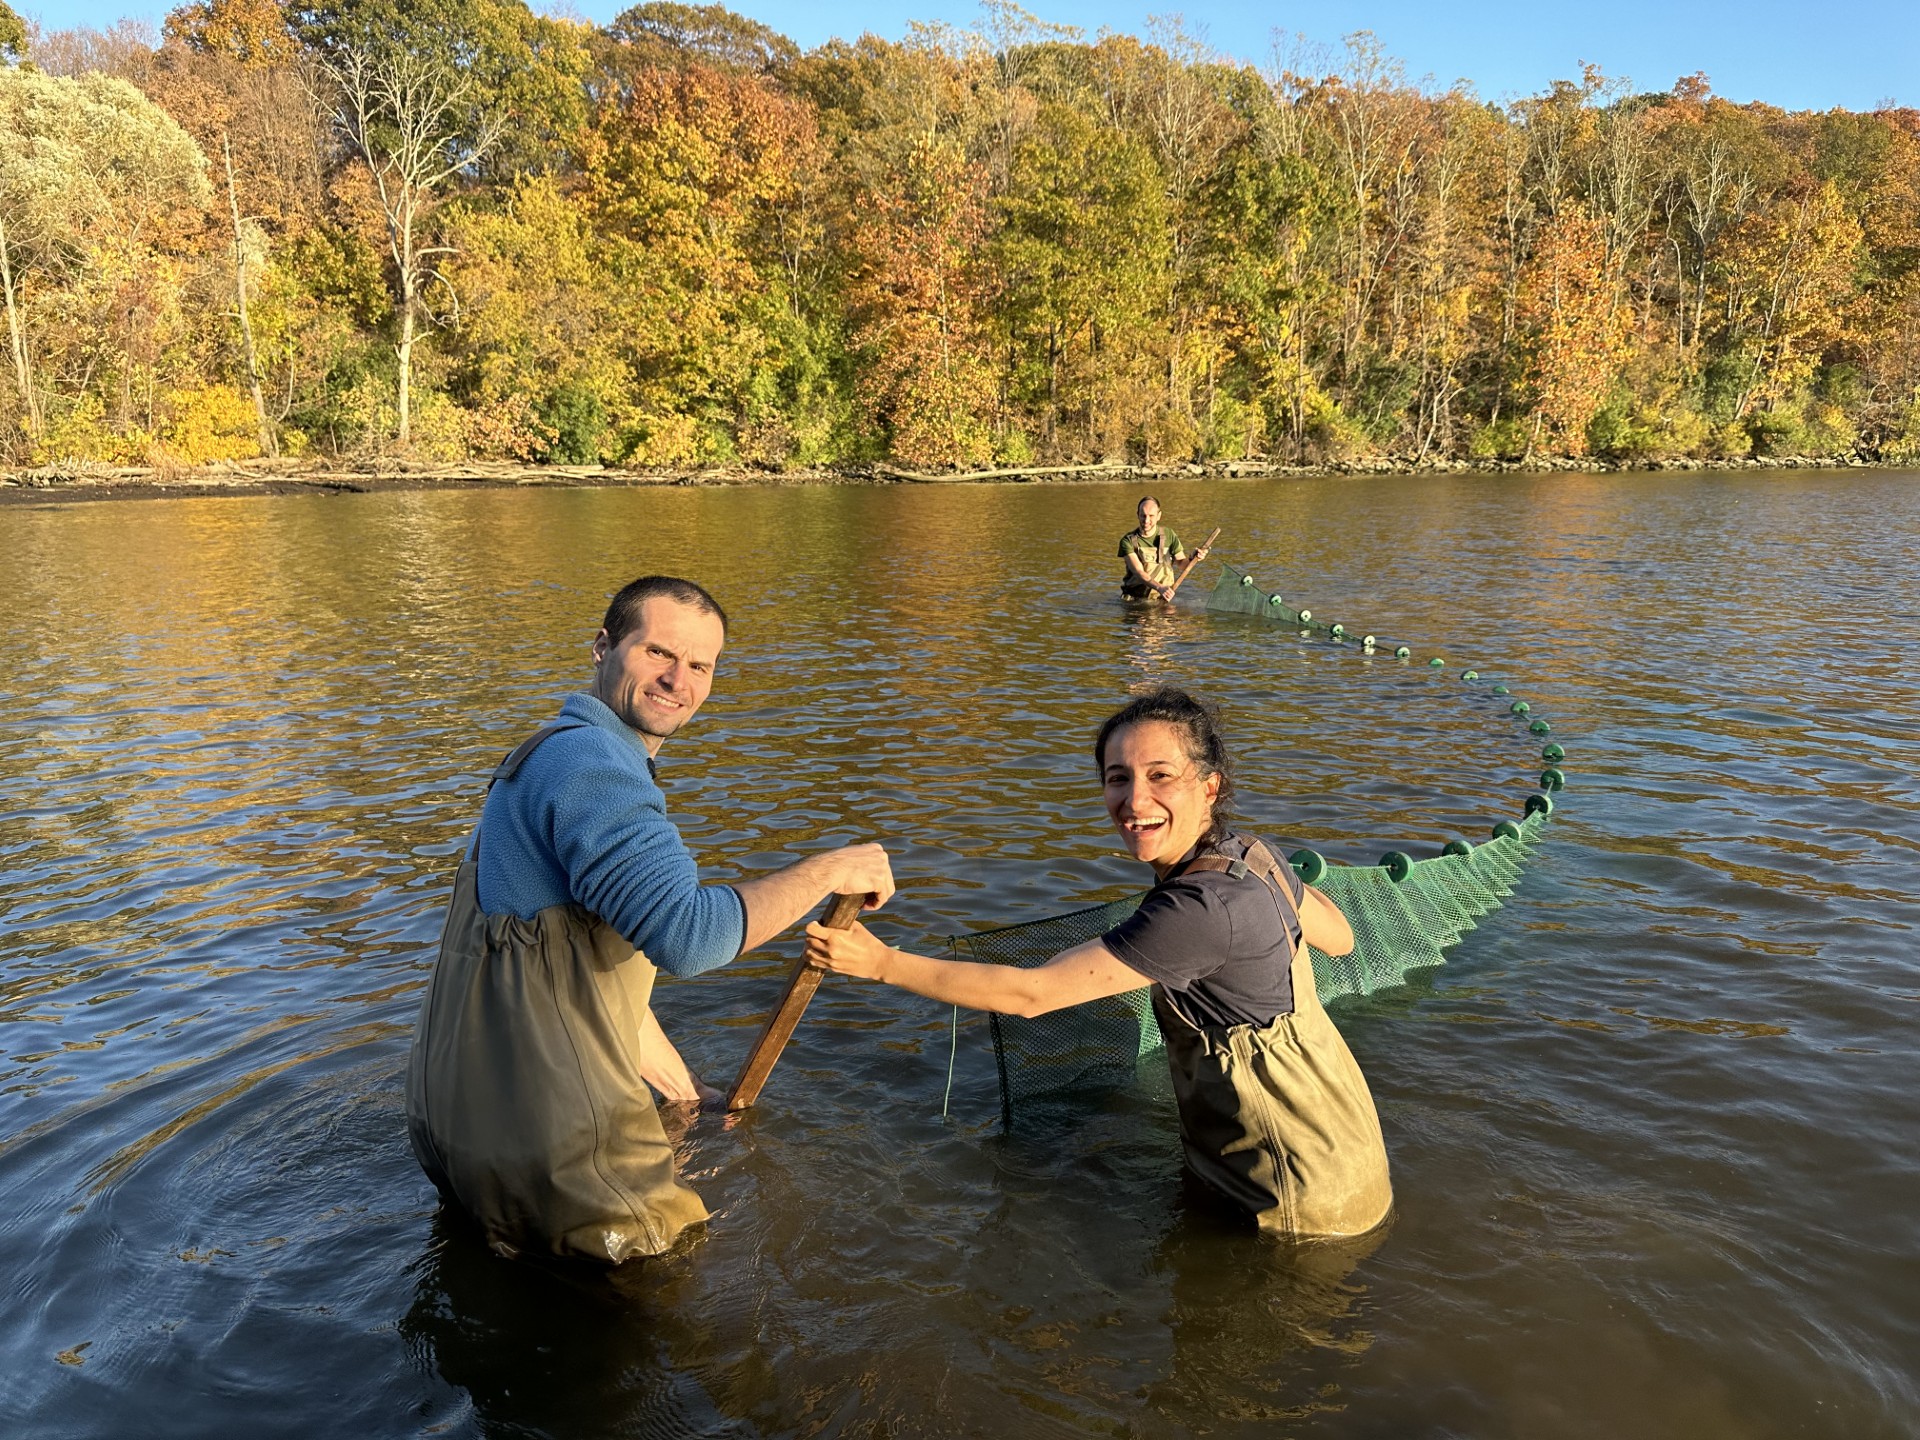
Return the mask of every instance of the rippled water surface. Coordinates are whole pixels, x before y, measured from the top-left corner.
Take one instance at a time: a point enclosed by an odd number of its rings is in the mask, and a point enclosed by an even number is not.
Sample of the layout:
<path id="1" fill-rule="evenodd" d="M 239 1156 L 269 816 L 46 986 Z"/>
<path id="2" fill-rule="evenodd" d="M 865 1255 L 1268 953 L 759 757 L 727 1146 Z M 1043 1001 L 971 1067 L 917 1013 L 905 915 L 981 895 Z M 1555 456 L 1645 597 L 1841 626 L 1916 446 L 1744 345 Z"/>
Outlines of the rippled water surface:
<path id="1" fill-rule="evenodd" d="M 1920 476 L 1861 474 L 1175 483 L 1158 491 L 1172 522 L 1315 611 L 1414 645 L 1410 664 L 1200 610 L 1211 563 L 1176 616 L 1131 616 L 1110 594 L 1135 492 L 1108 486 L 482 492 L 100 504 L 0 511 L 0 1425 L 15 1435 L 1122 1435 L 1896 1437 L 1920 1431 L 1920 977 L 1912 926 L 1920 827 L 1913 686 Z M 885 839 L 902 882 L 890 929 L 898 944 L 1112 898 L 1141 883 L 1105 832 L 1086 744 L 1128 686 L 1159 677 L 1204 687 L 1229 707 L 1252 828 L 1357 864 L 1516 816 L 1539 771 L 1538 744 L 1462 667 L 1505 679 L 1567 746 L 1570 788 L 1517 894 L 1416 983 L 1335 1010 L 1381 1104 L 1399 1202 L 1393 1228 L 1367 1247 L 1289 1255 L 1225 1225 L 1184 1193 L 1164 1078 L 1003 1127 L 985 1024 L 900 993 L 830 980 L 752 1115 L 687 1131 L 683 1163 L 715 1215 L 698 1244 L 607 1276 L 498 1261 L 438 1209 L 403 1135 L 402 1064 L 444 897 L 491 764 L 587 676 L 586 646 L 610 590 L 651 569 L 704 579 L 736 618 L 713 700 L 661 757 L 672 812 L 716 879 L 859 836 Z M 729 1075 L 786 972 L 789 949 L 661 989 L 660 1013 L 697 1069 Z"/>

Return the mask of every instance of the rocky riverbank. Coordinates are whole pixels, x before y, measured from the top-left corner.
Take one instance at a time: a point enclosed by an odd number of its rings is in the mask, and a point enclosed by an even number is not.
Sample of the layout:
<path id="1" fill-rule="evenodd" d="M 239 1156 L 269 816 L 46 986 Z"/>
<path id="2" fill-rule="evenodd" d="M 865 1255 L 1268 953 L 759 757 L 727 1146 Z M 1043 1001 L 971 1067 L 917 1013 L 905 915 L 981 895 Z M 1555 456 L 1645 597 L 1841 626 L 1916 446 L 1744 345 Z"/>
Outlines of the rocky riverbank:
<path id="1" fill-rule="evenodd" d="M 0 472 L 0 504 L 299 493 L 355 493 L 477 487 L 617 488 L 663 486 L 967 483 L 1083 483 L 1122 480 L 1450 474 L 1608 473 L 1912 467 L 1914 463 L 1851 455 L 1812 457 L 1683 458 L 1616 462 L 1592 457 L 1478 461 L 1376 456 L 1300 466 L 1248 460 L 1165 466 L 1114 464 L 1018 467 L 958 472 L 911 471 L 882 463 L 810 470 L 767 470 L 748 466 L 674 470 L 631 470 L 601 467 L 470 462 L 456 465 L 388 459 L 363 461 L 263 460 L 182 468 L 111 466 L 80 462 Z"/>

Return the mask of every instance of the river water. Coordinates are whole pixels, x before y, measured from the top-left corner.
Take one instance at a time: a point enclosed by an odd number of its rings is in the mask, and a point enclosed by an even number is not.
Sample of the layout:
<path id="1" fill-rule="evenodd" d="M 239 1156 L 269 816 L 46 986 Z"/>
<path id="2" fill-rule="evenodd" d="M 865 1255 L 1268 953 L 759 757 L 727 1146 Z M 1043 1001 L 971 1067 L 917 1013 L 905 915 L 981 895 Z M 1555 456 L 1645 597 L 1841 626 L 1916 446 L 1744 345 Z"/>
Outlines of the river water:
<path id="1" fill-rule="evenodd" d="M 1071 1436 L 1896 1437 L 1920 1431 L 1920 979 L 1912 923 L 1920 829 L 1913 688 L 1920 475 L 1862 473 L 1174 483 L 1158 490 L 1170 522 L 1315 612 L 1414 646 L 1408 663 L 1202 610 L 1210 562 L 1175 615 L 1134 616 L 1110 596 L 1136 492 L 1111 486 L 461 492 L 90 504 L 0 512 L 0 1428 L 13 1435 Z M 830 979 L 752 1114 L 692 1124 L 684 1167 L 715 1216 L 698 1244 L 606 1276 L 500 1261 L 439 1210 L 403 1135 L 403 1058 L 451 873 L 493 762 L 587 676 L 586 645 L 612 589 L 656 569 L 702 578 L 736 621 L 709 707 L 661 753 L 671 811 L 716 879 L 859 836 L 888 842 L 902 887 L 885 931 L 900 945 L 1115 897 L 1143 883 L 1106 831 L 1086 746 L 1099 719 L 1142 680 L 1191 683 L 1228 707 L 1251 829 L 1356 864 L 1518 817 L 1541 746 L 1463 667 L 1506 681 L 1566 746 L 1569 787 L 1517 892 L 1435 970 L 1334 1010 L 1380 1102 L 1398 1215 L 1371 1245 L 1289 1254 L 1226 1224 L 1184 1192 L 1164 1078 L 1002 1122 L 986 1025 L 896 991 Z M 661 990 L 659 1011 L 697 1069 L 725 1078 L 785 975 L 790 946 Z"/>

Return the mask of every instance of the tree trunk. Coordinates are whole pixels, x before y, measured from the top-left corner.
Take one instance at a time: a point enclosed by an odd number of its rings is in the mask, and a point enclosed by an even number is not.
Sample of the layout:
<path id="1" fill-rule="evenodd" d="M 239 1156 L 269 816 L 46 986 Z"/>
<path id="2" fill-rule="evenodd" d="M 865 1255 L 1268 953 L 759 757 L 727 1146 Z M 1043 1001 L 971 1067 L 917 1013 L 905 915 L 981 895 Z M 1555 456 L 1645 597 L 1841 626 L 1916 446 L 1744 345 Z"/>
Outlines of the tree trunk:
<path id="1" fill-rule="evenodd" d="M 403 447 L 410 446 L 410 401 L 411 353 L 415 340 L 415 324 L 413 296 L 409 285 L 404 292 L 402 305 L 400 338 L 396 348 L 398 364 L 397 413 L 397 441 Z"/>
<path id="2" fill-rule="evenodd" d="M 266 456 L 278 456 L 277 440 L 264 403 L 260 374 L 248 310 L 245 263 L 229 139 L 223 132 L 222 143 L 233 231 L 235 275 L 239 325 L 241 330 L 248 381 L 255 413 L 260 447 Z"/>
<path id="3" fill-rule="evenodd" d="M 4 299 L 17 384 L 21 397 L 29 440 L 37 444 L 41 437 L 42 429 L 37 397 L 33 384 L 27 341 L 19 314 L 11 260 L 9 239 L 4 219 L 0 217 L 0 289 L 4 289 Z"/>

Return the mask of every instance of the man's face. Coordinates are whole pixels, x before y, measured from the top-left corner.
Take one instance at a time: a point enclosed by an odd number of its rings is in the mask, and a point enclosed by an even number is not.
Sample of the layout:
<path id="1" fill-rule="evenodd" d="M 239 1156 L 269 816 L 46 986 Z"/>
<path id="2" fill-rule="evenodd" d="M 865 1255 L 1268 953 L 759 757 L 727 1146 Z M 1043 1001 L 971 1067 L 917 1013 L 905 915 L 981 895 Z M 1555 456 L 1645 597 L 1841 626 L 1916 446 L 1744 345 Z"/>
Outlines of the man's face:
<path id="1" fill-rule="evenodd" d="M 656 754 L 662 741 L 689 720 L 709 695 L 719 654 L 724 644 L 724 630 L 719 617 L 662 595 L 644 601 L 640 622 L 616 644 L 609 647 L 607 632 L 602 628 L 591 646 L 596 668 L 592 693 L 642 736 L 649 754 Z"/>
<path id="2" fill-rule="evenodd" d="M 1151 500 L 1142 502 L 1138 508 L 1139 524 L 1142 535 L 1151 535 L 1157 527 L 1160 517 L 1160 507 Z"/>

